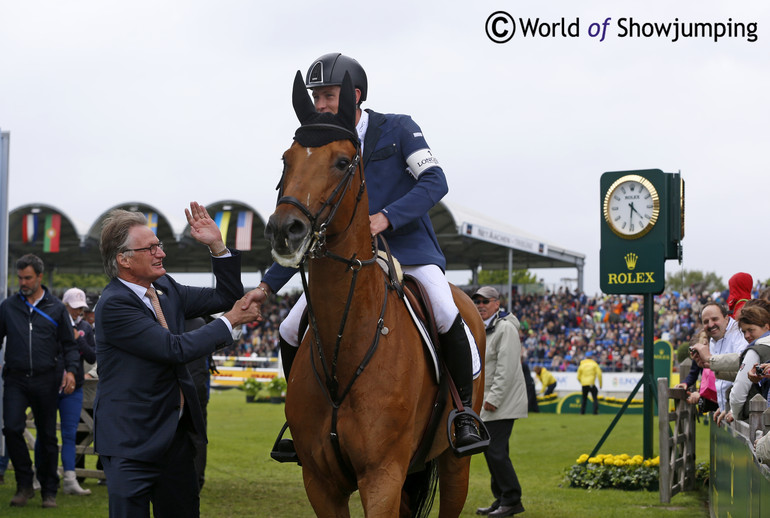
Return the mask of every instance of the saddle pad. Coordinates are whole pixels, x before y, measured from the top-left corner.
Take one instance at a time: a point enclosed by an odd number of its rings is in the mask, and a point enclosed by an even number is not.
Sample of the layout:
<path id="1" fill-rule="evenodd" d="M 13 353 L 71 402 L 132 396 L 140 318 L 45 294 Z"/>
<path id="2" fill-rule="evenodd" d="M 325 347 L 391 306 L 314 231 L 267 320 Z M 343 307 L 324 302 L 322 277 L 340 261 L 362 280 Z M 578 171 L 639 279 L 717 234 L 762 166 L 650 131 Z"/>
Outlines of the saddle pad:
<path id="1" fill-rule="evenodd" d="M 440 369 L 437 356 L 437 352 L 434 344 L 422 321 L 417 316 L 408 299 L 405 296 L 403 300 L 421 336 L 423 343 L 428 351 L 434 368 L 433 371 L 437 384 L 439 382 L 440 374 Z M 481 367 L 480 354 L 475 340 L 467 325 L 463 322 L 463 327 L 469 340 L 471 356 L 472 356 L 472 365 L 473 379 L 477 378 L 481 371 Z"/>

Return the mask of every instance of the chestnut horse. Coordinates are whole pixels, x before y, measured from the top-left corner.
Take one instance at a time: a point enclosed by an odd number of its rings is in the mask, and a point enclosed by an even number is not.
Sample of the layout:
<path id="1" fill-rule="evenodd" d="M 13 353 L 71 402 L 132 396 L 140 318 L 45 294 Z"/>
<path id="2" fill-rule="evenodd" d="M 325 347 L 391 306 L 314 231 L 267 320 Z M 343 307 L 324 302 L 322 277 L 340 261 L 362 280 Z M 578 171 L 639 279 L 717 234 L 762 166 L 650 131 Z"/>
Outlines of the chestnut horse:
<path id="1" fill-rule="evenodd" d="M 300 266 L 308 272 L 305 284 L 309 325 L 289 373 L 285 412 L 301 465 L 307 496 L 318 517 L 349 517 L 349 496 L 358 489 L 367 518 L 428 515 L 434 492 L 423 487 L 437 472 L 440 495 L 440 517 L 459 517 L 467 495 L 470 457 L 457 457 L 449 446 L 446 424 L 452 401 L 447 402 L 438 430 L 431 439 L 424 473 L 407 477 L 410 462 L 423 438 L 439 390 L 419 334 L 402 299 L 374 259 L 374 242 L 370 233 L 368 203 L 355 123 L 353 88 L 348 80 L 343 83 L 338 114 L 317 114 L 298 71 L 294 87 L 294 108 L 302 124 L 292 145 L 283 155 L 284 169 L 279 188 L 279 202 L 265 229 L 275 261 L 285 266 Z M 483 322 L 469 297 L 452 285 L 454 300 L 478 343 L 483 367 L 485 333 Z M 483 395 L 483 371 L 474 384 L 474 411 L 479 412 Z"/>

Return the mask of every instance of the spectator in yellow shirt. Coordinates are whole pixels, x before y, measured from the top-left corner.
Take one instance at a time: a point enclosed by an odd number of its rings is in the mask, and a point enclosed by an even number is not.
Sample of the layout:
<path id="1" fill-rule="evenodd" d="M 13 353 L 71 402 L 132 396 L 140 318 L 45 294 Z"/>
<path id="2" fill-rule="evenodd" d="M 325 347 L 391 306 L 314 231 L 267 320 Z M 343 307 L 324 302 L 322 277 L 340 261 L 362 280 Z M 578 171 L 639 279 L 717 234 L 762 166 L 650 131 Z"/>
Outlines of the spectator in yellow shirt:
<path id="1" fill-rule="evenodd" d="M 548 396 L 554 392 L 557 384 L 556 378 L 547 370 L 539 365 L 534 368 L 537 378 L 541 382 L 543 395 Z"/>

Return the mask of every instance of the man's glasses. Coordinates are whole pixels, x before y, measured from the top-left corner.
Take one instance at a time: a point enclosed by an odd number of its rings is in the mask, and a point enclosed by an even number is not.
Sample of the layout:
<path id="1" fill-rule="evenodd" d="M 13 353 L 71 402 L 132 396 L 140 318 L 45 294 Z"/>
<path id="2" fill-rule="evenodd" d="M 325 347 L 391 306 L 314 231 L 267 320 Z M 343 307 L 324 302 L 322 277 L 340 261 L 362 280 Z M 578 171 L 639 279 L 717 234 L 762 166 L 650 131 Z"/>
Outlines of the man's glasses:
<path id="1" fill-rule="evenodd" d="M 132 249 L 127 249 L 123 252 L 132 252 L 149 251 L 150 254 L 154 256 L 158 250 L 163 250 L 164 246 L 162 242 L 158 242 L 147 247 Z"/>
<path id="2" fill-rule="evenodd" d="M 483 304 L 484 305 L 488 304 L 491 302 L 490 299 L 474 299 L 473 302 L 477 305 Z"/>

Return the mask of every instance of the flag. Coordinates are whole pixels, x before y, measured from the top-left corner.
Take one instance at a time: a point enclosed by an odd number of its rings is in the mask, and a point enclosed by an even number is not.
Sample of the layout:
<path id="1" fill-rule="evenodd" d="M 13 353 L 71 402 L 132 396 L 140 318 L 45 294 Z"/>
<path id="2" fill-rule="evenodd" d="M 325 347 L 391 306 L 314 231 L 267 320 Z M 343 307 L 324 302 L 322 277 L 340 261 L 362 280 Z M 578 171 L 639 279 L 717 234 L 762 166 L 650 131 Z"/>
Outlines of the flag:
<path id="1" fill-rule="evenodd" d="M 152 230 L 155 235 L 157 235 L 157 231 L 158 219 L 157 214 L 153 212 L 144 213 L 147 220 L 147 226 Z"/>
<path id="2" fill-rule="evenodd" d="M 38 219 L 37 214 L 28 214 L 23 217 L 22 222 L 22 237 L 23 243 L 31 243 L 35 242 L 37 238 L 38 228 Z"/>
<path id="3" fill-rule="evenodd" d="M 226 240 L 230 219 L 230 211 L 221 211 L 216 214 L 215 221 L 220 230 L 223 240 L 226 244 Z"/>
<path id="4" fill-rule="evenodd" d="M 251 250 L 251 237 L 252 233 L 253 211 L 242 211 L 238 213 L 237 227 L 235 241 L 235 248 L 239 250 L 246 251 Z"/>
<path id="5" fill-rule="evenodd" d="M 43 249 L 44 252 L 48 252 L 55 253 L 60 251 L 61 216 L 58 214 L 51 214 L 46 217 L 45 235 Z"/>

